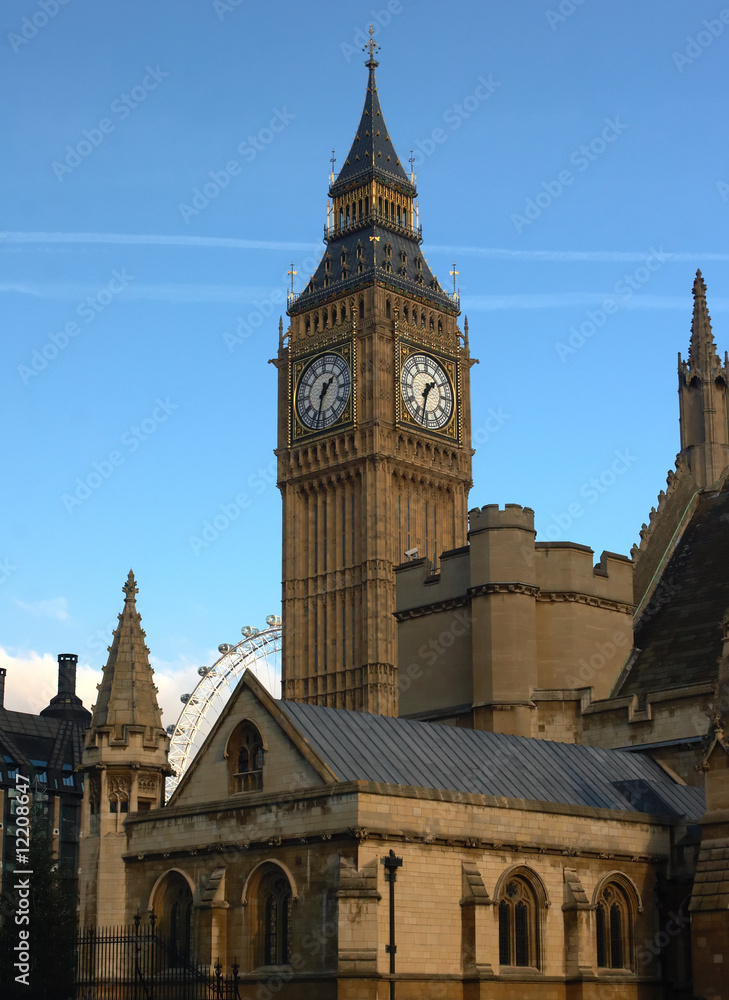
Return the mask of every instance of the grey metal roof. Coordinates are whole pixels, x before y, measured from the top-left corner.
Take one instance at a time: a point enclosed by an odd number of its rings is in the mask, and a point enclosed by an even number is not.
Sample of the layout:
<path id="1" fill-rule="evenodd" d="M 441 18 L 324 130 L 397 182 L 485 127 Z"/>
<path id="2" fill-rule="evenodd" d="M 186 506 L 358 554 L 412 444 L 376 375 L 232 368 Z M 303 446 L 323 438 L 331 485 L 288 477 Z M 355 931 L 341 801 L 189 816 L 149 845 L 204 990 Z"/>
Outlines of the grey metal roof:
<path id="1" fill-rule="evenodd" d="M 535 801 L 698 818 L 704 813 L 704 799 L 702 790 L 677 784 L 650 758 L 632 753 L 480 731 L 283 701 L 278 703 L 302 735 L 341 781 L 360 780 Z"/>

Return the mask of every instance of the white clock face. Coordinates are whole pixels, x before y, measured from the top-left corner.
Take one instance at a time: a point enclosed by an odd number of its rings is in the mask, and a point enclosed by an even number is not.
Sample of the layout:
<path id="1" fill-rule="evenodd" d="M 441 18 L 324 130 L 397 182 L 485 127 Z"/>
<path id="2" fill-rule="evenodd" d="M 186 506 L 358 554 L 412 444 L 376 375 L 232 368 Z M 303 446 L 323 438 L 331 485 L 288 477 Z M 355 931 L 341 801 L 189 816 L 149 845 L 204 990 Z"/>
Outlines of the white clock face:
<path id="1" fill-rule="evenodd" d="M 322 430 L 328 428 L 340 418 L 349 400 L 351 389 L 351 378 L 349 366 L 341 354 L 327 353 L 314 358 L 303 371 L 299 381 L 296 396 L 296 408 L 299 419 L 310 430 Z"/>
<path id="2" fill-rule="evenodd" d="M 452 386 L 442 365 L 433 357 L 423 354 L 414 354 L 409 356 L 402 367 L 401 378 L 401 390 L 403 399 L 408 411 L 414 420 L 426 429 L 433 430 L 440 430 L 448 424 L 453 412 L 454 399 Z"/>

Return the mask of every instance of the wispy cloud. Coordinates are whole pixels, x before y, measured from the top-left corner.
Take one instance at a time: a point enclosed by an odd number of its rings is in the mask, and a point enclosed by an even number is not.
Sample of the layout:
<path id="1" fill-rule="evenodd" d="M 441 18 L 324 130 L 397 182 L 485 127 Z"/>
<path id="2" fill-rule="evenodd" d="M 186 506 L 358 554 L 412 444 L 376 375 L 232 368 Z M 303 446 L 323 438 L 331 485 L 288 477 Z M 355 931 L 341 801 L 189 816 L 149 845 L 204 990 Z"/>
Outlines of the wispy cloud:
<path id="1" fill-rule="evenodd" d="M 583 262 L 610 263 L 616 262 L 623 263 L 644 262 L 651 252 L 650 249 L 642 251 L 591 251 L 569 250 L 515 250 L 500 248 L 461 246 L 427 245 L 427 251 L 451 254 L 477 255 L 489 259 L 522 261 Z M 666 252 L 661 249 L 661 257 L 667 261 L 676 262 L 729 261 L 729 253 L 703 252 Z"/>
<path id="2" fill-rule="evenodd" d="M 462 295 L 461 300 L 461 308 L 468 312 L 508 310 L 578 308 L 600 307 L 607 299 L 617 302 L 618 306 L 627 309 L 678 309 L 686 311 L 687 301 L 685 296 L 668 296 L 635 294 L 621 302 L 618 296 L 613 292 L 595 293 L 564 292 L 505 295 Z M 721 312 L 729 309 L 729 299 L 716 298 L 711 301 L 712 312 Z"/>
<path id="3" fill-rule="evenodd" d="M 46 707 L 57 692 L 58 668 L 56 657 L 49 653 L 40 653 L 29 650 L 0 648 L 0 666 L 7 670 L 5 701 L 5 707 L 13 711 L 37 714 Z M 96 686 L 101 676 L 101 670 L 80 662 L 77 669 L 76 692 L 86 707 L 90 709 L 97 696 Z"/>
<path id="4" fill-rule="evenodd" d="M 23 610 L 37 617 L 45 617 L 61 621 L 69 619 L 68 607 L 68 603 L 66 599 L 62 597 L 57 598 L 28 603 L 15 599 L 15 604 Z"/>
<path id="5" fill-rule="evenodd" d="M 29 232 L 0 232 L 0 247 L 21 244 L 54 245 L 65 244 L 94 244 L 181 247 L 306 252 L 320 249 L 322 244 L 318 242 L 297 242 L 180 235 L 99 233 Z M 428 244 L 427 249 L 432 252 L 462 255 L 473 255 L 495 260 L 610 263 L 617 262 L 642 262 L 650 251 L 557 250 L 517 249 L 477 246 L 439 245 Z M 666 259 L 674 262 L 729 261 L 729 253 L 692 251 L 665 253 Z"/>
<path id="6" fill-rule="evenodd" d="M 32 232 L 14 232 L 0 231 L 0 246 L 14 244 L 93 244 L 184 247 L 205 248 L 226 248 L 231 249 L 305 252 L 321 248 L 322 243 L 302 243 L 287 241 L 273 241 L 195 236 L 143 234 Z"/>
<path id="7" fill-rule="evenodd" d="M 251 304 L 263 298 L 269 299 L 274 292 L 282 293 L 283 285 L 277 288 L 269 287 L 238 285 L 182 284 L 167 283 L 163 284 L 134 284 L 124 290 L 124 298 L 179 303 L 234 303 Z M 79 302 L 98 291 L 98 283 L 62 282 L 58 281 L 42 282 L 17 281 L 13 282 L 0 282 L 0 294 L 17 294 L 46 299 L 63 300 Z"/>

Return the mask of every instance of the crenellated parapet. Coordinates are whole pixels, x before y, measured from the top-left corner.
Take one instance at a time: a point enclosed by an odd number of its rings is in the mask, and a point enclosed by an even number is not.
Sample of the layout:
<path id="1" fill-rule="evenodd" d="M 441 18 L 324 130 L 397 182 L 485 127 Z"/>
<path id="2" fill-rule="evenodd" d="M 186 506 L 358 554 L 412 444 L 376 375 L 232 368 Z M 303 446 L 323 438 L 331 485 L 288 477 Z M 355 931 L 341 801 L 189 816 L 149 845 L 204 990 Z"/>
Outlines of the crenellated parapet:
<path id="1" fill-rule="evenodd" d="M 600 698 L 607 696 L 633 643 L 633 566 L 629 557 L 604 551 L 596 564 L 592 548 L 572 542 L 536 542 L 533 508 L 513 504 L 492 504 L 470 510 L 468 545 L 440 555 L 440 572 L 434 573 L 430 561 L 419 557 L 396 568 L 400 704 L 401 715 L 442 720 L 500 732 L 574 741 L 577 731 L 574 693 L 589 684 Z"/>
<path id="2" fill-rule="evenodd" d="M 666 565 L 694 511 L 698 497 L 699 488 L 683 456 L 680 452 L 676 458 L 676 469 L 668 472 L 666 489 L 659 493 L 656 506 L 651 509 L 648 522 L 643 524 L 640 531 L 640 543 L 632 546 L 631 555 L 635 568 L 634 577 L 634 599 L 639 615 L 653 592 L 659 580 L 661 570 Z"/>
<path id="3" fill-rule="evenodd" d="M 534 531 L 534 513 L 533 509 L 516 504 L 505 504 L 503 510 L 496 504 L 490 504 L 469 511 L 469 530 L 471 534 L 484 530 L 502 528 L 511 528 Z"/>

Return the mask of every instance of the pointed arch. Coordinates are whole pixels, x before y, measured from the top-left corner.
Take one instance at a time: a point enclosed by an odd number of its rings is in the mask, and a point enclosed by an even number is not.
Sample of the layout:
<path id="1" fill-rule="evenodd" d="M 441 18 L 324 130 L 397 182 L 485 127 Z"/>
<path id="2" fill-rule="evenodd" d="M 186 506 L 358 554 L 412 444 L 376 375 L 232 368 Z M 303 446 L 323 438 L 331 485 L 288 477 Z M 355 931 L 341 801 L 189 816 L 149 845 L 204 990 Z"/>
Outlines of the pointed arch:
<path id="1" fill-rule="evenodd" d="M 249 949 L 249 969 L 287 965 L 293 953 L 293 904 L 298 898 L 296 884 L 290 871 L 285 865 L 273 859 L 267 859 L 257 864 L 246 880 L 243 891 L 242 902 L 246 909 L 245 919 Z"/>
<path id="2" fill-rule="evenodd" d="M 620 886 L 627 894 L 630 900 L 634 903 L 637 913 L 643 913 L 643 904 L 641 895 L 635 883 L 629 876 L 622 872 L 615 870 L 604 874 L 598 882 L 593 893 L 592 902 L 592 906 L 596 905 L 599 896 L 606 885 L 610 882 L 614 882 Z"/>
<path id="3" fill-rule="evenodd" d="M 493 899 L 498 913 L 499 962 L 501 967 L 541 969 L 543 963 L 545 932 L 545 914 L 550 902 L 542 879 L 530 868 L 524 865 L 512 865 L 498 878 Z"/>
<path id="4" fill-rule="evenodd" d="M 595 909 L 595 931 L 596 965 L 597 969 L 622 970 L 634 970 L 636 913 L 642 912 L 642 904 L 639 892 L 634 882 L 622 872 L 613 871 L 600 878 L 593 895 L 593 905 Z"/>
<path id="5" fill-rule="evenodd" d="M 156 915 L 156 931 L 161 944 L 160 956 L 168 968 L 179 967 L 189 962 L 192 944 L 193 900 L 195 886 L 189 876 L 181 869 L 175 868 L 169 870 L 157 879 L 150 894 L 149 907 Z"/>

